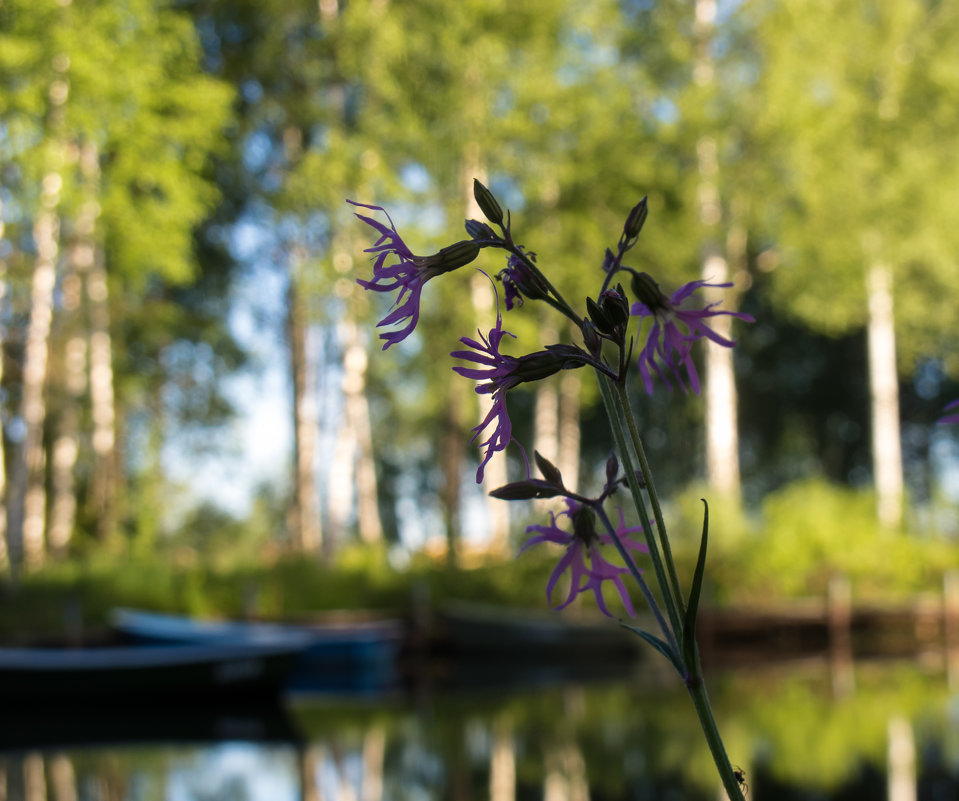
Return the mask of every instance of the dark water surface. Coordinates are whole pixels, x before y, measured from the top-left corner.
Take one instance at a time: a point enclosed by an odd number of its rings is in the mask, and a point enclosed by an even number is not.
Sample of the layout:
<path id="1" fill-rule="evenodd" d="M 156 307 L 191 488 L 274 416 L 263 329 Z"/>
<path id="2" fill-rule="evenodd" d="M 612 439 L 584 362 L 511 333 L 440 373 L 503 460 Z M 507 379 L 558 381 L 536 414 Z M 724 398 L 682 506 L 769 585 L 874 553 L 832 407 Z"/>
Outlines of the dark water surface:
<path id="1" fill-rule="evenodd" d="M 693 711 L 675 676 L 651 665 L 604 665 L 602 671 L 569 676 L 558 666 L 544 666 L 518 674 L 507 665 L 476 663 L 451 666 L 408 687 L 376 696 L 294 696 L 276 704 L 152 704 L 139 706 L 32 708 L 5 712 L 0 719 L 0 799 L 6 801 L 356 801 L 454 799 L 585 801 L 589 799 L 719 799 L 718 783 Z M 708 677 L 710 695 L 732 759 L 745 773 L 749 799 L 889 799 L 893 801 L 959 799 L 959 693 L 951 691 L 943 659 L 834 664 L 819 658 L 777 665 L 723 670 Z"/>

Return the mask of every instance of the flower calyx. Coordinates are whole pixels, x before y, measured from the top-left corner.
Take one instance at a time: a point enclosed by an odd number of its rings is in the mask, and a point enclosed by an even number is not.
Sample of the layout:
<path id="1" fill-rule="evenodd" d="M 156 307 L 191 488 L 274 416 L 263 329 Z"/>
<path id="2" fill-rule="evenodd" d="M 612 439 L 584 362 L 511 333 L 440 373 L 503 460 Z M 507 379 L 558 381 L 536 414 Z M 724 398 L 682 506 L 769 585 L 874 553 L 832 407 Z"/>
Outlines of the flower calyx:
<path id="1" fill-rule="evenodd" d="M 586 303 L 589 317 L 598 332 L 618 343 L 623 341 L 630 314 L 629 306 L 621 283 L 614 289 L 606 289 L 600 294 L 598 302 L 588 297 Z"/>
<path id="2" fill-rule="evenodd" d="M 648 197 L 644 196 L 640 202 L 635 206 L 631 210 L 624 225 L 624 229 L 619 242 L 619 248 L 621 255 L 634 246 L 642 229 L 648 215 Z"/>
<path id="3" fill-rule="evenodd" d="M 631 288 L 635 297 L 653 314 L 660 309 L 669 309 L 668 297 L 664 295 L 656 281 L 647 272 L 634 272 L 632 276 Z"/>
<path id="4" fill-rule="evenodd" d="M 552 498 L 560 495 L 569 496 L 569 492 L 565 488 L 561 473 L 557 467 L 537 451 L 534 451 L 534 458 L 538 468 L 543 475 L 544 479 L 528 478 L 521 481 L 509 483 L 488 493 L 493 497 L 503 500 L 528 500 L 536 498 Z"/>
<path id="5" fill-rule="evenodd" d="M 474 178 L 473 189 L 473 194 L 476 202 L 480 209 L 490 222 L 502 226 L 504 218 L 503 212 L 501 207 L 489 189 L 479 181 Z"/>
<path id="6" fill-rule="evenodd" d="M 434 277 L 457 269 L 470 263 L 476 259 L 481 249 L 479 244 L 471 240 L 464 240 L 443 248 L 433 255 L 424 257 L 417 257 L 419 265 L 428 277 Z"/>
<path id="7" fill-rule="evenodd" d="M 465 221 L 465 227 L 467 232 L 472 239 L 483 242 L 488 241 L 498 241 L 499 237 L 495 233 L 491 227 L 485 223 L 474 219 L 469 219 Z"/>

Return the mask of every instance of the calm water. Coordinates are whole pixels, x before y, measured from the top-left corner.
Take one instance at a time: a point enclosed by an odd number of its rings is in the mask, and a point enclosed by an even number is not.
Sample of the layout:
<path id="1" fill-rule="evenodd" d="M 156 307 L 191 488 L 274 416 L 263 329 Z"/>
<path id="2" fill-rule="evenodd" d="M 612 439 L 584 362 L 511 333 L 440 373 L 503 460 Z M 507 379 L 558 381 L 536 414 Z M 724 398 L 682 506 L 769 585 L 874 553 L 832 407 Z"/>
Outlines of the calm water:
<path id="1" fill-rule="evenodd" d="M 717 799 L 718 785 L 690 705 L 671 674 L 642 666 L 605 669 L 605 676 L 566 676 L 556 667 L 517 674 L 505 666 L 473 664 L 422 680 L 416 689 L 375 698 L 295 698 L 278 707 L 170 707 L 110 710 L 62 709 L 3 715 L 0 725 L 0 798 L 4 801 L 340 801 L 459 799 L 578 801 L 602 799 Z M 725 671 L 708 677 L 712 700 L 733 761 L 745 771 L 750 799 L 891 799 L 895 801 L 959 799 L 959 692 L 951 692 L 941 660 L 831 665 L 816 658 L 802 663 Z"/>

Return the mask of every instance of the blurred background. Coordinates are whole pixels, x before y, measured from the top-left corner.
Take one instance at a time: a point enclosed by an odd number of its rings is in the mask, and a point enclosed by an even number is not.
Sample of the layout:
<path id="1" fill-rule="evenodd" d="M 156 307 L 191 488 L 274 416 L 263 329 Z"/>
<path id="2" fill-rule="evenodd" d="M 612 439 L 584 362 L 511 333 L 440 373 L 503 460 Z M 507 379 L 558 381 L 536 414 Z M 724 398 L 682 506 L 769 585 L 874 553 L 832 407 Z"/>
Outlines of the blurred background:
<path id="1" fill-rule="evenodd" d="M 755 325 L 735 324 L 736 352 L 706 347 L 695 353 L 706 385 L 701 397 L 665 389 L 634 399 L 660 490 L 675 510 L 674 538 L 697 537 L 699 524 L 682 522 L 704 493 L 726 515 L 715 539 L 714 590 L 719 594 L 817 592 L 834 569 L 879 592 L 915 589 L 950 560 L 959 525 L 959 434 L 934 422 L 959 391 L 957 334 L 959 174 L 953 139 L 959 118 L 959 16 L 951 4 L 887 3 L 543 2 L 56 2 L 5 2 L 0 12 L 0 265 L 3 271 L 3 571 L 23 579 L 70 565 L 149 563 L 224 570 L 304 557 L 308 564 L 410 568 L 421 554 L 450 563 L 508 557 L 539 510 L 491 502 L 484 493 L 507 478 L 505 462 L 478 488 L 471 479 L 480 455 L 467 444 L 480 413 L 473 388 L 450 369 L 458 338 L 493 323 L 492 298 L 470 269 L 429 284 L 416 335 L 382 355 L 374 327 L 388 301 L 354 283 L 370 274 L 371 229 L 355 219 L 346 198 L 387 206 L 413 251 L 426 254 L 463 237 L 474 177 L 484 181 L 512 212 L 514 235 L 569 298 L 597 294 L 604 249 L 615 244 L 629 208 L 648 194 L 649 220 L 631 260 L 669 291 L 696 277 L 732 281 L 722 306 L 752 313 Z M 577 371 L 510 393 L 518 439 L 560 464 L 571 486 L 595 487 L 610 448 L 594 387 Z M 506 315 L 520 350 L 570 338 L 563 322 L 533 302 Z M 506 264 L 489 250 L 476 264 L 493 275 Z"/>
<path id="2" fill-rule="evenodd" d="M 959 59 L 959 5 L 928 0 L 729 0 L 316 0 L 4 0 L 0 5 L 0 399 L 3 421 L 0 499 L 0 635 L 61 634 L 100 624 L 116 604 L 210 615 L 289 617 L 330 609 L 409 610 L 454 599 L 541 608 L 554 554 L 512 555 L 549 506 L 493 502 L 485 493 L 523 470 L 519 461 L 494 460 L 481 487 L 473 479 L 480 454 L 467 444 L 481 413 L 472 385 L 451 371 L 457 340 L 496 319 L 489 288 L 470 267 L 429 283 L 415 335 L 383 354 L 375 327 L 388 302 L 354 283 L 370 274 L 371 234 L 345 199 L 386 206 L 413 252 L 427 254 L 463 237 L 476 177 L 512 212 L 512 233 L 568 298 L 581 302 L 599 290 L 604 249 L 615 246 L 630 207 L 648 195 L 649 219 L 628 263 L 653 275 L 667 293 L 695 277 L 734 283 L 722 302 L 757 319 L 728 329 L 737 348 L 698 347 L 703 395 L 635 388 L 635 406 L 683 572 L 689 576 L 701 527 L 701 497 L 709 498 L 712 518 L 706 602 L 714 610 L 831 597 L 900 608 L 948 597 L 959 534 L 959 426 L 936 425 L 945 404 L 959 397 Z M 569 485 L 595 491 L 611 448 L 597 393 L 584 371 L 572 371 L 510 394 L 515 434 L 559 465 Z M 532 301 L 505 316 L 520 353 L 571 338 L 563 321 Z M 475 264 L 493 275 L 506 265 L 498 252 L 484 251 Z"/>

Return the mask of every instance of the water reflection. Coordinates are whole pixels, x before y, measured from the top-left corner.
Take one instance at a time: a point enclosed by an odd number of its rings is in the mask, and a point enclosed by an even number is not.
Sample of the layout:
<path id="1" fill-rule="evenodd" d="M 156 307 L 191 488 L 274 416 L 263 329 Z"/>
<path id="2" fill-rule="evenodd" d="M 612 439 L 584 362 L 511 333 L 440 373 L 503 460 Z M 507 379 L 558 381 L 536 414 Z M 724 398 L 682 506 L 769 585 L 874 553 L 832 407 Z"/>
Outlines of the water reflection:
<path id="1" fill-rule="evenodd" d="M 98 709 L 32 710 L 0 723 L 0 799 L 7 801 L 302 801 L 358 801 L 452 799 L 583 801 L 590 799 L 717 799 L 718 784 L 691 708 L 673 678 L 658 669 L 622 666 L 615 680 L 608 669 L 591 682 L 583 677 L 526 690 L 490 675 L 473 691 L 452 676 L 420 684 L 418 691 L 365 700 L 300 696 L 283 706 Z M 882 799 L 916 801 L 959 798 L 959 697 L 950 695 L 944 664 L 910 662 L 845 664 L 838 686 L 835 666 L 825 659 L 758 668 L 725 670 L 710 677 L 711 696 L 733 760 L 744 769 L 751 799 Z"/>

